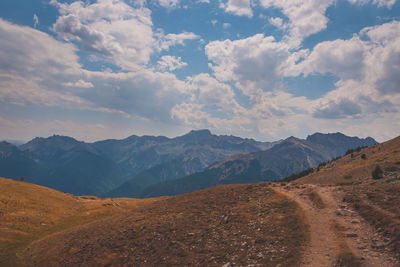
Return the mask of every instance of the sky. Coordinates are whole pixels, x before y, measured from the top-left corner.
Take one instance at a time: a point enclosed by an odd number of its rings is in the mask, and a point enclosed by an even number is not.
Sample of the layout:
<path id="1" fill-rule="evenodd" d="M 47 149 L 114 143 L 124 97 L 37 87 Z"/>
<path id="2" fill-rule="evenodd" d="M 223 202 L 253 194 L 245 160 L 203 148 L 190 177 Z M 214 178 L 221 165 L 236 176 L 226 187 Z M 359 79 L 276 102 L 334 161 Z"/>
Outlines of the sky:
<path id="1" fill-rule="evenodd" d="M 291 136 L 303 138 L 315 132 L 341 132 L 348 135 L 363 137 L 371 136 L 380 142 L 399 136 L 400 129 L 400 1 L 392 0 L 136 0 L 101 0 L 73 1 L 51 0 L 1 0 L 0 5 L 0 139 L 27 141 L 37 136 L 66 135 L 85 141 L 92 141 L 113 138 L 120 139 L 132 135 L 162 135 L 172 137 L 184 134 L 193 129 L 210 129 L 214 134 L 233 135 L 265 141 L 273 141 Z"/>

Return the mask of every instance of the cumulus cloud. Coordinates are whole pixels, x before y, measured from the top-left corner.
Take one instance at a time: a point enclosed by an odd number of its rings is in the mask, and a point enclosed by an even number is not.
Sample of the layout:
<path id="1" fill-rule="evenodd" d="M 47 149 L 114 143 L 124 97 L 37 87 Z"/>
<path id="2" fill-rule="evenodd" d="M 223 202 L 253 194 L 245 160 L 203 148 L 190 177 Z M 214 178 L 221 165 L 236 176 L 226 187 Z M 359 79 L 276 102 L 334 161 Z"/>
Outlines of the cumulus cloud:
<path id="1" fill-rule="evenodd" d="M 158 51 L 164 50 L 168 50 L 171 46 L 180 45 L 184 45 L 186 40 L 195 40 L 200 38 L 201 37 L 191 32 L 185 32 L 178 34 L 168 34 L 166 35 L 162 32 L 158 32 L 156 35 L 158 39 L 155 46 Z"/>
<path id="2" fill-rule="evenodd" d="M 274 0 L 260 0 L 260 4 L 265 8 L 269 8 L 272 7 L 281 9 L 283 14 L 290 20 L 287 25 L 289 29 L 289 36 L 287 36 L 287 41 L 291 46 L 296 47 L 300 45 L 303 39 L 324 29 L 327 27 L 328 19 L 325 14 L 327 8 L 334 3 L 334 0 L 294 0 L 290 1 Z"/>
<path id="3" fill-rule="evenodd" d="M 253 12 L 251 6 L 251 1 L 249 0 L 229 0 L 226 2 L 222 2 L 220 3 L 220 7 L 224 9 L 226 12 L 231 13 L 235 15 L 242 16 L 246 16 L 251 18 L 253 16 Z"/>
<path id="4" fill-rule="evenodd" d="M 51 3 L 57 7 L 61 15 L 53 26 L 52 29 L 60 39 L 70 42 L 75 42 L 81 45 L 83 49 L 90 53 L 96 53 L 99 57 L 93 57 L 99 60 L 107 60 L 126 70 L 137 70 L 148 63 L 151 55 L 162 50 L 168 50 L 171 46 L 184 44 L 185 40 L 192 40 L 200 37 L 190 32 L 185 32 L 178 34 L 165 34 L 159 30 L 153 32 L 153 27 L 150 10 L 140 5 L 136 8 L 131 6 L 120 0 L 99 0 L 94 3 L 85 3 L 81 1 L 77 1 L 70 4 L 62 3 L 52 0 Z M 167 4 L 171 7 L 179 1 L 160 1 L 160 3 Z"/>
<path id="5" fill-rule="evenodd" d="M 289 24 L 284 23 L 282 18 L 278 17 L 272 17 L 268 19 L 269 22 L 276 27 L 282 30 L 283 30 L 287 29 L 288 25 Z"/>
<path id="6" fill-rule="evenodd" d="M 331 101 L 322 106 L 317 107 L 314 113 L 313 114 L 314 117 L 319 118 L 324 118 L 333 119 L 344 118 L 350 116 L 355 116 L 360 114 L 362 110 L 360 106 L 356 103 L 347 99 L 340 99 L 337 101 Z"/>
<path id="7" fill-rule="evenodd" d="M 95 110 L 99 112 L 114 113 L 127 117 L 132 116 L 156 120 L 170 120 L 170 109 L 185 97 L 183 89 L 186 83 L 177 79 L 173 74 L 155 72 L 148 69 L 140 69 L 134 72 L 115 73 L 109 72 L 95 72 L 84 70 L 78 62 L 79 60 L 75 53 L 76 49 L 73 45 L 54 40 L 51 36 L 31 28 L 19 26 L 0 20 L 0 34 L 4 37 L 0 41 L 0 100 L 14 100 L 14 102 L 30 103 L 49 106 L 61 106 L 66 108 Z"/>
<path id="8" fill-rule="evenodd" d="M 288 47 L 285 43 L 278 42 L 271 36 L 266 37 L 262 34 L 258 34 L 247 38 L 233 41 L 229 40 L 221 41 L 213 41 L 206 45 L 205 50 L 208 59 L 214 63 L 209 66 L 214 72 L 215 76 L 222 81 L 234 81 L 239 88 L 247 95 L 257 95 L 259 90 L 266 91 L 273 90 L 276 84 L 276 81 L 280 79 L 281 65 L 291 57 Z"/>
<path id="9" fill-rule="evenodd" d="M 314 47 L 313 51 L 300 63 L 295 68 L 306 75 L 313 73 L 331 73 L 343 80 L 353 79 L 359 81 L 359 86 L 366 88 L 371 88 L 381 94 L 396 94 L 400 93 L 399 83 L 400 69 L 400 22 L 395 21 L 381 25 L 367 28 L 360 31 L 359 35 L 354 35 L 350 40 L 338 40 L 323 42 Z"/>
<path id="10" fill-rule="evenodd" d="M 35 13 L 33 16 L 34 28 L 36 28 L 39 24 L 39 19 L 37 15 Z"/>
<path id="11" fill-rule="evenodd" d="M 158 69 L 160 69 L 162 71 L 173 71 L 177 69 L 183 68 L 183 67 L 187 66 L 187 63 L 182 61 L 181 58 L 182 57 L 176 57 L 168 55 L 161 57 L 157 64 L 158 64 Z"/>
<path id="12" fill-rule="evenodd" d="M 364 77 L 364 55 L 367 51 L 363 42 L 356 36 L 348 40 L 343 40 L 339 39 L 332 41 L 321 42 L 314 47 L 311 53 L 304 61 L 300 63 L 298 67 L 302 69 L 302 72 L 306 75 L 317 72 L 322 74 L 331 73 L 342 79 L 360 79 Z"/>
<path id="13" fill-rule="evenodd" d="M 139 65 L 147 63 L 153 51 L 153 44 L 154 40 L 153 36 L 151 16 L 151 11 L 146 8 L 134 8 L 119 0 L 100 0 L 92 4 L 86 4 L 81 1 L 77 1 L 70 4 L 62 3 L 52 0 L 51 3 L 57 6 L 61 15 L 53 26 L 53 31 L 57 33 L 58 37 L 66 41 L 76 41 L 86 50 L 90 52 L 96 52 L 103 55 L 111 60 L 117 65 L 125 69 L 136 69 Z"/>

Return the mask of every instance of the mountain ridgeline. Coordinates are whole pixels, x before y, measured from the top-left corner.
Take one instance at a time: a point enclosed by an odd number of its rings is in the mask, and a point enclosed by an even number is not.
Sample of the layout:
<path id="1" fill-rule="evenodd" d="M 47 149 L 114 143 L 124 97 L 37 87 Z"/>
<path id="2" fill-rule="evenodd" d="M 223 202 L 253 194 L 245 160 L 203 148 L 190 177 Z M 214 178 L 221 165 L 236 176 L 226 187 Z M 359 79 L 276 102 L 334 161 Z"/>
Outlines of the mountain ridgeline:
<path id="1" fill-rule="evenodd" d="M 186 176 L 203 170 L 214 163 L 240 153 L 250 153 L 265 150 L 271 147 L 276 143 L 263 142 L 231 136 L 222 136 L 214 135 L 208 130 L 199 130 L 174 138 L 169 138 L 161 136 L 138 136 L 134 135 L 122 140 L 107 140 L 91 143 L 80 142 L 70 137 L 56 135 L 46 138 L 36 138 L 18 147 L 7 142 L 0 142 L 0 176 L 16 179 L 23 176 L 25 181 L 53 188 L 65 192 L 81 195 L 103 195 L 111 190 L 132 179 L 136 179 L 138 184 L 136 191 L 156 183 Z"/>
<path id="2" fill-rule="evenodd" d="M 311 167 L 315 167 L 320 163 L 342 155 L 349 149 L 377 144 L 372 138 L 361 139 L 356 137 L 349 137 L 340 133 L 332 134 L 315 133 L 304 140 L 291 137 L 285 140 L 270 143 L 230 136 L 213 135 L 209 130 L 199 130 L 174 138 L 159 136 L 133 136 L 120 140 L 107 140 L 91 143 L 80 142 L 70 137 L 56 135 L 46 138 L 36 138 L 18 147 L 6 142 L 0 142 L 0 176 L 16 179 L 23 176 L 26 181 L 77 195 L 94 195 L 106 197 L 145 197 L 180 194 L 221 184 L 242 183 L 276 180 Z"/>
<path id="3" fill-rule="evenodd" d="M 221 184 L 244 183 L 278 180 L 290 175 L 306 169 L 315 167 L 319 164 L 345 154 L 347 150 L 359 147 L 370 146 L 377 144 L 375 140 L 369 137 L 364 139 L 346 136 L 340 133 L 330 134 L 325 134 L 318 133 L 308 136 L 306 140 L 290 137 L 274 146 L 270 149 L 243 155 L 238 155 L 221 161 L 209 167 L 202 172 L 193 174 L 182 178 L 152 185 L 144 189 L 137 194 L 132 194 L 129 196 L 144 197 L 150 197 L 166 195 L 175 195 L 189 192 Z"/>

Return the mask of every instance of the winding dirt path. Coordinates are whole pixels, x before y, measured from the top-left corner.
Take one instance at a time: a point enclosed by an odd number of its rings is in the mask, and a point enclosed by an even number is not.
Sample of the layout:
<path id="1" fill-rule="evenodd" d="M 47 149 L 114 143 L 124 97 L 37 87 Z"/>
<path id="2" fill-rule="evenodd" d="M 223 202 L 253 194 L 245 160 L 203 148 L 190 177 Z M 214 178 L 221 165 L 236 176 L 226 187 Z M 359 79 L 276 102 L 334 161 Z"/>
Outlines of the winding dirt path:
<path id="1" fill-rule="evenodd" d="M 354 211 L 341 201 L 343 197 L 343 193 L 338 187 L 328 186 L 304 185 L 281 185 L 277 184 L 273 188 L 278 192 L 297 202 L 300 207 L 303 211 L 309 226 L 310 234 L 310 241 L 302 260 L 301 266 L 338 266 L 342 255 L 347 254 L 353 256 L 358 265 L 370 267 L 377 266 L 388 267 L 400 265 L 385 246 L 385 240 L 366 222 Z M 310 195 L 312 191 L 322 203 L 322 206 L 311 200 Z"/>

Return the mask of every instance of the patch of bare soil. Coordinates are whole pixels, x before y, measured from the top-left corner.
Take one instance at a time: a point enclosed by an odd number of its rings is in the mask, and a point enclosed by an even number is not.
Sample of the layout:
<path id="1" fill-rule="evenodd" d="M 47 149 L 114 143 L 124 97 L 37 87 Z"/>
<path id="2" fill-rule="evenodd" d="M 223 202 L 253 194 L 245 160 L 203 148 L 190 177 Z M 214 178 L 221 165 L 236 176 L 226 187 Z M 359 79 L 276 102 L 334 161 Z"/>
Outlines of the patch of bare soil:
<path id="1" fill-rule="evenodd" d="M 57 234 L 34 243 L 20 257 L 20 264 L 31 266 L 102 266 L 106 265 L 117 266 L 295 266 L 300 259 L 306 238 L 305 229 L 297 204 L 283 195 L 275 192 L 264 183 L 254 185 L 233 185 L 221 186 L 184 195 L 160 200 L 144 207 L 133 208 L 130 212 L 121 214 Z"/>
<path id="2" fill-rule="evenodd" d="M 361 216 L 354 210 L 353 206 L 342 201 L 344 194 L 343 190 L 339 187 L 334 186 L 302 185 L 291 184 L 287 185 L 276 184 L 274 188 L 275 190 L 284 194 L 289 198 L 297 202 L 304 212 L 309 226 L 310 236 L 310 241 L 305 253 L 301 262 L 301 266 L 400 266 L 394 255 L 389 249 L 385 249 L 385 238 Z M 314 203 L 316 198 L 318 203 L 322 201 L 323 205 Z"/>

